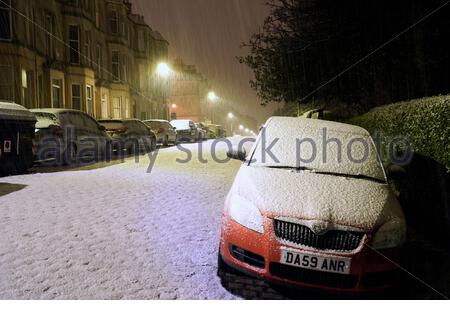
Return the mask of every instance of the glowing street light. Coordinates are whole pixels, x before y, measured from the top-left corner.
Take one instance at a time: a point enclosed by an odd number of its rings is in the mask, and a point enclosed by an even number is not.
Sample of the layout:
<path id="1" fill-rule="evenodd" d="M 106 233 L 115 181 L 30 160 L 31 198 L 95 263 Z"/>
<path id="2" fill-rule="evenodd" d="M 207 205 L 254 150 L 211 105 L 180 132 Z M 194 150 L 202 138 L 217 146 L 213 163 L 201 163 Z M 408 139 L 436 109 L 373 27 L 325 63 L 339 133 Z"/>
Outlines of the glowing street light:
<path id="1" fill-rule="evenodd" d="M 245 128 L 245 132 L 248 133 L 251 131 L 247 128 Z"/>
<path id="2" fill-rule="evenodd" d="M 234 118 L 234 114 L 230 112 L 229 114 L 228 112 L 228 117 L 229 119 L 233 119 Z"/>
<path id="3" fill-rule="evenodd" d="M 242 132 L 244 130 L 244 126 L 242 125 L 240 125 L 239 128 Z"/>
<path id="4" fill-rule="evenodd" d="M 160 76 L 164 78 L 168 78 L 170 75 L 172 71 L 168 64 L 163 62 L 161 63 L 159 63 L 157 67 L 157 74 Z"/>
<path id="5" fill-rule="evenodd" d="M 214 94 L 216 93 L 212 91 L 208 93 L 208 99 L 210 102 L 214 102 L 218 100 L 218 98 L 216 94 Z"/>
<path id="6" fill-rule="evenodd" d="M 177 107 L 177 106 L 174 102 L 172 105 L 173 110 L 174 109 L 178 108 Z"/>

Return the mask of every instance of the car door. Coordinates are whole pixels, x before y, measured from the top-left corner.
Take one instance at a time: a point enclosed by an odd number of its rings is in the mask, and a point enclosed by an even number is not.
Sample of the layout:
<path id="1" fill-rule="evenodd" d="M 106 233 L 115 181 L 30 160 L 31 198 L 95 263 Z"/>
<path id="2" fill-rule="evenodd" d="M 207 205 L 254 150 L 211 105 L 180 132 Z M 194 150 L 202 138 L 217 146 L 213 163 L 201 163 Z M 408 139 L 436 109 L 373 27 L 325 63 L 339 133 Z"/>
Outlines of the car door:
<path id="1" fill-rule="evenodd" d="M 92 151 L 91 156 L 95 155 L 96 156 L 102 155 L 105 149 L 106 141 L 105 136 L 101 130 L 100 131 L 100 126 L 97 121 L 92 118 L 86 114 L 81 114 L 84 122 L 84 127 L 85 133 L 84 137 L 85 141 L 84 145 Z"/>

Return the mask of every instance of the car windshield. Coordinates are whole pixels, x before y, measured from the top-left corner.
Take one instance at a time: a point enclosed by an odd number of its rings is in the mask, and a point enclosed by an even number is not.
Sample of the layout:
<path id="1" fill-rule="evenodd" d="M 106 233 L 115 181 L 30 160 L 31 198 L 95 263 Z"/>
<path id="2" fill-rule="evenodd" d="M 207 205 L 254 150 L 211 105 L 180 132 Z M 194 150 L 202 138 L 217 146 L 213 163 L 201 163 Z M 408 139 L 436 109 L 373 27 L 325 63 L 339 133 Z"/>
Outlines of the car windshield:
<path id="1" fill-rule="evenodd" d="M 386 178 L 373 141 L 371 137 L 362 131 L 353 131 L 347 130 L 346 125 L 334 125 L 327 127 L 328 123 L 324 121 L 315 126 L 308 126 L 308 122 L 299 123 L 294 117 L 293 120 L 285 120 L 272 123 L 261 133 L 253 151 L 251 161 L 252 166 L 276 168 L 286 168 L 298 170 L 307 170 L 319 174 L 324 174 L 364 178 L 385 182 Z"/>
<path id="2" fill-rule="evenodd" d="M 162 127 L 162 122 L 158 121 L 144 121 L 144 123 L 152 129 L 158 129 Z"/>
<path id="3" fill-rule="evenodd" d="M 172 126 L 177 128 L 178 129 L 189 129 L 190 127 L 190 121 L 188 120 L 175 120 L 171 122 L 171 124 Z"/>

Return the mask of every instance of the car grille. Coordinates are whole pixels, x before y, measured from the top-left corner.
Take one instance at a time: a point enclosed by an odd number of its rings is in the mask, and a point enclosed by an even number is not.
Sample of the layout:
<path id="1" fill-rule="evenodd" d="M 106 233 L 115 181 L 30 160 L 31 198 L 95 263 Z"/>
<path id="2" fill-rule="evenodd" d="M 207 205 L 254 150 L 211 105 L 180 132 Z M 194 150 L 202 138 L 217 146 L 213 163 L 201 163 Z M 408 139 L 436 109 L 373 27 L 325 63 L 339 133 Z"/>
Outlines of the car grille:
<path id="1" fill-rule="evenodd" d="M 276 236 L 283 240 L 289 241 L 296 244 L 318 249 L 323 250 L 348 251 L 354 251 L 359 247 L 365 234 L 364 233 L 356 232 L 339 231 L 333 230 L 329 231 L 323 235 L 317 235 L 312 230 L 305 226 L 289 222 L 278 220 L 274 220 L 274 227 Z"/>
<path id="2" fill-rule="evenodd" d="M 270 263 L 270 273 L 274 276 L 283 279 L 298 282 L 305 284 L 324 286 L 326 287 L 348 289 L 355 288 L 358 282 L 358 277 L 354 275 L 350 275 L 338 274 L 330 273 L 299 268 L 285 265 L 277 263 Z"/>

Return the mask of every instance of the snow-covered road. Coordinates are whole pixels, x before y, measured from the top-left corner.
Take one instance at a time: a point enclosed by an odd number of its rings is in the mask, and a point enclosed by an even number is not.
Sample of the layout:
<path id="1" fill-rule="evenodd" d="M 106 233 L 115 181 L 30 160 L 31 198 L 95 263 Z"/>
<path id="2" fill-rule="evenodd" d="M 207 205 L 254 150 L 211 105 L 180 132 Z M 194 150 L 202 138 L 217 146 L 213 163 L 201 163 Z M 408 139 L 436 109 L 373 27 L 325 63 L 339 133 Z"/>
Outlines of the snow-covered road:
<path id="1" fill-rule="evenodd" d="M 237 160 L 222 165 L 213 161 L 209 151 L 212 142 L 204 142 L 203 147 L 208 164 L 200 163 L 195 153 L 192 161 L 187 164 L 176 163 L 176 159 L 186 159 L 186 154 L 174 147 L 160 150 L 155 166 L 151 173 L 146 173 L 150 160 L 144 155 L 137 164 L 131 158 L 124 163 L 97 169 L 34 174 L 0 179 L 3 189 L 23 185 L 16 191 L 0 197 L 0 299 L 235 299 L 233 295 L 223 288 L 216 274 L 217 256 L 221 211 L 226 194 L 240 165 Z M 225 143 L 217 147 L 219 159 L 225 157 Z M 183 146 L 194 151 L 198 150 L 197 144 Z"/>

